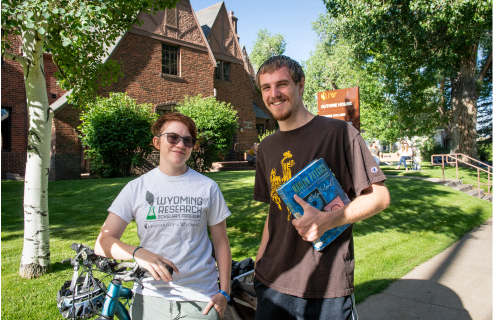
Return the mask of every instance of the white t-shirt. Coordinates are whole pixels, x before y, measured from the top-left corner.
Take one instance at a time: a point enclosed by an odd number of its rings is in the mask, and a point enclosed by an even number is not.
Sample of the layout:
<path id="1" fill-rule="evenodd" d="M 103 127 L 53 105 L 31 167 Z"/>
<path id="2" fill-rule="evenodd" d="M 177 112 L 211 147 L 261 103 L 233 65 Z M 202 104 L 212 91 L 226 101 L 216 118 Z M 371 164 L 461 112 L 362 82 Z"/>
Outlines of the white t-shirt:
<path id="1" fill-rule="evenodd" d="M 140 246 L 173 262 L 180 272 L 172 275 L 173 281 L 167 283 L 162 280 L 157 281 L 152 278 L 143 279 L 144 290 L 138 284 L 134 285 L 134 291 L 143 295 L 162 297 L 172 300 L 183 301 L 207 301 L 218 292 L 218 275 L 214 260 L 211 256 L 212 246 L 207 233 L 207 226 L 215 225 L 221 222 L 231 214 L 227 207 L 223 196 L 217 184 L 212 180 L 189 168 L 185 174 L 178 176 L 167 176 L 156 168 L 127 184 L 114 201 L 108 210 L 130 223 L 133 218 L 136 222 Z"/>
<path id="2" fill-rule="evenodd" d="M 412 149 L 410 148 L 409 147 L 408 152 L 407 150 L 406 152 L 404 148 L 402 148 L 399 153 L 401 156 L 405 156 L 412 157 Z"/>

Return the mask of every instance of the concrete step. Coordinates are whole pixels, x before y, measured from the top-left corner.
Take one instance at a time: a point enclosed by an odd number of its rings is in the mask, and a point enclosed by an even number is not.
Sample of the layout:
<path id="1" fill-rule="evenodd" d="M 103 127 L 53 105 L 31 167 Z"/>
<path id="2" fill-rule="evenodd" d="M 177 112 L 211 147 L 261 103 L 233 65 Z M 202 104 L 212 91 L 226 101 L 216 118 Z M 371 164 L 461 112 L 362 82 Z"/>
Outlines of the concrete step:
<path id="1" fill-rule="evenodd" d="M 480 189 L 480 192 L 478 196 L 478 190 L 477 188 L 473 188 L 475 189 L 468 190 L 466 193 L 470 195 L 481 199 L 482 197 L 483 199 L 484 194 L 484 190 L 482 189 Z"/>
<path id="2" fill-rule="evenodd" d="M 473 185 L 471 184 L 468 184 L 464 185 L 460 185 L 452 188 L 463 192 L 466 192 L 473 189 Z"/>
<path id="3" fill-rule="evenodd" d="M 458 180 L 446 180 L 446 182 L 441 184 L 450 187 L 457 187 L 463 185 L 462 179 Z"/>
<path id="4" fill-rule="evenodd" d="M 482 199 L 487 201 L 492 202 L 492 200 L 493 196 L 490 194 L 488 195 L 484 195 Z"/>
<path id="5" fill-rule="evenodd" d="M 8 173 L 7 172 L 6 177 L 9 180 L 14 180 L 21 181 L 25 179 L 18 174 Z"/>

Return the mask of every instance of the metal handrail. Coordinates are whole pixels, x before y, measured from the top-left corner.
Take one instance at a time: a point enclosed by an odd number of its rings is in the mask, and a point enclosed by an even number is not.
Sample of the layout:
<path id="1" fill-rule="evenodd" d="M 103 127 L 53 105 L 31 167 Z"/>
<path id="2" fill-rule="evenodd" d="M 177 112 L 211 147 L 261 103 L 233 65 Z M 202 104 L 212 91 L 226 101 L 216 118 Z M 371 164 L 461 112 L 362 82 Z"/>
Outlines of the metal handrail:
<path id="1" fill-rule="evenodd" d="M 235 143 L 234 146 L 234 150 L 237 152 L 239 152 L 246 149 L 239 149 L 241 145 L 244 145 L 248 147 L 248 149 L 246 150 L 252 149 L 254 148 L 245 143 Z"/>
<path id="2" fill-rule="evenodd" d="M 461 153 L 454 154 L 437 154 L 431 156 L 431 165 L 440 165 L 434 163 L 434 157 L 441 157 L 442 159 L 441 163 L 442 169 L 443 182 L 445 182 L 445 176 L 444 171 L 445 163 L 451 164 L 455 164 L 456 170 L 456 175 L 458 181 L 459 179 L 458 170 L 459 162 L 469 166 L 477 169 L 478 187 L 478 197 L 481 198 L 481 185 L 487 185 L 487 194 L 491 194 L 491 187 L 492 185 L 491 180 L 491 176 L 493 173 L 493 167 L 469 156 Z M 480 183 L 480 171 L 484 172 L 488 174 L 488 183 Z M 480 167 L 469 162 L 475 162 L 484 166 L 488 169 L 486 170 Z M 462 159 L 459 159 L 459 155 L 469 161 L 467 162 Z M 456 161 L 449 161 L 449 157 L 452 160 Z"/>

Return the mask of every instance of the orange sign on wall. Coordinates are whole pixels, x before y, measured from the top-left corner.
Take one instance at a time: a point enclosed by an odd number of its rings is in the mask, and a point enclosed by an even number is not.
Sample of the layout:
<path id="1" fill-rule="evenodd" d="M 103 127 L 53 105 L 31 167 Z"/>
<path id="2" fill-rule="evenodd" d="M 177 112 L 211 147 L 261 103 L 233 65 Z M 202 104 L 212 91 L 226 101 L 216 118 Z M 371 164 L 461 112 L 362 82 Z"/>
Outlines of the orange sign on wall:
<path id="1" fill-rule="evenodd" d="M 318 114 L 322 116 L 329 117 L 346 121 L 351 123 L 359 132 L 360 128 L 359 97 L 359 87 L 320 92 L 317 94 L 318 98 Z"/>

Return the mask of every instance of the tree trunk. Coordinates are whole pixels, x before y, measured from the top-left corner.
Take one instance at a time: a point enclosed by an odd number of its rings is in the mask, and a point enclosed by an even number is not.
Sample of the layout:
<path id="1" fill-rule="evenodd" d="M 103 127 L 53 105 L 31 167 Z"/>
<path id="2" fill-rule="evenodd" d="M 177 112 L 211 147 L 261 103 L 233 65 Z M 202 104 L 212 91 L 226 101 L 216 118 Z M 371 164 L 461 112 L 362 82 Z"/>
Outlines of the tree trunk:
<path id="1" fill-rule="evenodd" d="M 451 105 L 452 109 L 451 126 L 451 153 L 463 153 L 473 158 L 477 158 L 477 144 L 476 140 L 477 136 L 476 126 L 477 120 L 477 97 L 475 77 L 478 45 L 475 45 L 469 48 L 471 53 L 469 57 L 464 56 L 461 61 L 460 65 L 460 69 L 455 78 L 451 78 Z"/>
<path id="2" fill-rule="evenodd" d="M 49 108 L 44 71 L 42 44 L 43 40 L 35 30 L 28 29 L 23 35 L 23 49 L 24 55 L 30 62 L 24 68 L 26 94 L 29 118 L 29 128 L 24 193 L 24 243 L 19 272 L 22 278 L 35 278 L 49 271 L 50 267 L 48 198 L 48 182 L 51 136 L 51 123 L 52 115 Z"/>

